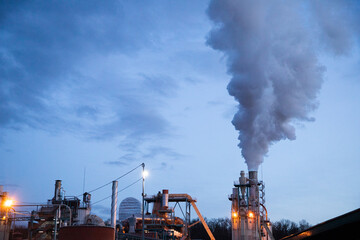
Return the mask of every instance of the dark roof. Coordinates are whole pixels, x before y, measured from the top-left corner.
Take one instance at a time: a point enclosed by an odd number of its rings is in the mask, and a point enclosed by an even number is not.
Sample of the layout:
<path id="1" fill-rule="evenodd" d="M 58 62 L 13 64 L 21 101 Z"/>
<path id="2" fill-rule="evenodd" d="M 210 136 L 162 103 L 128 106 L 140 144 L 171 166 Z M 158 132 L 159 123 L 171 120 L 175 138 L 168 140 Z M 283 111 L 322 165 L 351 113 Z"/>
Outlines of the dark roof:
<path id="1" fill-rule="evenodd" d="M 360 225 L 360 208 L 355 210 L 316 225 L 308 229 L 301 232 L 296 233 L 281 239 L 282 240 L 300 240 L 307 239 L 305 240 L 336 239 L 344 239 L 351 240 L 360 239 L 359 227 Z"/>

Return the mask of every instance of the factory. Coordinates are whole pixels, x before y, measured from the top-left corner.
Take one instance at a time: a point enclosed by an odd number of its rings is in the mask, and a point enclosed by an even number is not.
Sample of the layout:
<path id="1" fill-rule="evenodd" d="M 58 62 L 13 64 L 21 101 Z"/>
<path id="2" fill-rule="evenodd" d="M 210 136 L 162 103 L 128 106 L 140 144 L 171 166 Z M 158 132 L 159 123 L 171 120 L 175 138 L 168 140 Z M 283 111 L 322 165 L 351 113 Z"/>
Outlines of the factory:
<path id="1" fill-rule="evenodd" d="M 193 208 L 208 234 L 211 240 L 215 239 L 196 205 L 196 200 L 187 194 L 169 194 L 169 190 L 165 189 L 158 193 L 150 196 L 143 194 L 143 206 L 136 198 L 127 198 L 119 204 L 119 213 L 117 213 L 117 181 L 112 182 L 111 221 L 107 225 L 100 217 L 91 213 L 91 193 L 84 192 L 81 199 L 77 196 L 66 196 L 61 180 L 55 180 L 54 193 L 53 197 L 48 200 L 46 204 L 29 204 L 15 205 L 9 197 L 7 192 L 3 192 L 2 187 L 0 187 L 1 220 L 0 223 L 0 240 L 24 239 L 33 240 L 69 240 L 82 239 L 93 240 L 100 239 L 104 240 L 125 239 L 163 239 L 180 240 L 191 239 L 189 229 L 193 226 L 190 224 L 191 216 L 191 208 Z M 16 237 L 14 231 L 11 231 L 11 225 L 16 222 L 27 222 L 27 238 L 20 237 Z M 32 208 L 35 209 L 19 217 L 23 211 L 17 209 Z M 176 215 L 176 209 L 183 214 L 182 218 Z M 117 214 L 120 217 L 116 219 Z"/>
<path id="2" fill-rule="evenodd" d="M 106 221 L 91 212 L 91 202 L 92 196 L 88 191 L 79 196 L 66 196 L 61 180 L 55 180 L 53 197 L 49 199 L 46 204 L 14 204 L 9 193 L 4 191 L 0 185 L 0 240 L 76 240 L 80 239 L 95 240 L 154 240 L 158 239 L 169 240 L 192 240 L 191 230 L 196 224 L 201 224 L 206 232 L 206 239 L 216 240 L 212 232 L 197 206 L 197 200 L 188 194 L 184 193 L 170 193 L 169 189 L 164 189 L 153 195 L 142 194 L 142 204 L 138 199 L 130 197 L 126 198 L 118 205 L 118 184 L 116 180 L 104 185 L 112 184 L 111 205 L 111 221 Z M 234 181 L 234 186 L 228 198 L 231 202 L 229 212 L 231 216 L 231 240 L 275 240 L 272 233 L 272 225 L 265 204 L 265 182 L 258 180 L 258 171 L 241 171 L 238 181 Z M 355 237 L 347 239 L 357 239 L 356 227 L 360 222 L 360 209 L 354 211 L 309 228 L 302 232 L 291 235 L 283 239 L 335 239 L 330 236 L 343 236 L 350 233 Z M 16 232 L 11 228 L 17 222 L 26 222 L 26 237 Z M 199 221 L 191 222 L 192 218 L 198 218 Z M 30 208 L 34 209 L 30 211 L 21 211 Z M 192 216 L 192 209 L 197 215 Z"/>
<path id="3" fill-rule="evenodd" d="M 228 198 L 232 202 L 231 206 L 232 240 L 274 240 L 271 231 L 271 224 L 268 218 L 267 210 L 265 206 L 265 185 L 262 181 L 258 181 L 258 171 L 250 171 L 246 177 L 244 171 L 241 171 L 239 181 L 234 183 L 234 187 L 232 193 Z"/>

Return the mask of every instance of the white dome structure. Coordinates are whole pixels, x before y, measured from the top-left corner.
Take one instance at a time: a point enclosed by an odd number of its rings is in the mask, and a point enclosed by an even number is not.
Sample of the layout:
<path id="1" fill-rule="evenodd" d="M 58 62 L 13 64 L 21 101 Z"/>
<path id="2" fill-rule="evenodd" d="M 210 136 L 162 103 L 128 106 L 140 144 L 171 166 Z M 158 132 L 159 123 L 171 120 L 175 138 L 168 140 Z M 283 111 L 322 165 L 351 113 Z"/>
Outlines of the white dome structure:
<path id="1" fill-rule="evenodd" d="M 132 197 L 128 197 L 121 202 L 119 208 L 119 220 L 122 221 L 134 215 L 137 216 L 141 215 L 141 205 L 140 201 Z"/>

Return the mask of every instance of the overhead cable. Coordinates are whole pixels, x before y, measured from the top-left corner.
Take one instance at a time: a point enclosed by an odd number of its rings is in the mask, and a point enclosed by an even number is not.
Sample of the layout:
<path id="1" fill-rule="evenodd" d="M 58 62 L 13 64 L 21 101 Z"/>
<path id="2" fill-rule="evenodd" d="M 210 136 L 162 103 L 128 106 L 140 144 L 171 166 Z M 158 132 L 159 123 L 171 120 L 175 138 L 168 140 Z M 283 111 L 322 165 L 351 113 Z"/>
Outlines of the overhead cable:
<path id="1" fill-rule="evenodd" d="M 87 193 L 91 193 L 100 189 L 106 186 L 111 184 L 114 181 L 118 180 L 123 177 L 134 171 L 138 168 L 144 165 L 143 164 L 143 163 L 130 170 L 131 171 L 129 171 L 117 178 L 112 181 L 109 182 L 105 184 L 90 191 L 87 191 Z M 79 197 L 83 195 L 84 194 L 81 194 L 76 197 Z"/>
<path id="2" fill-rule="evenodd" d="M 123 191 L 132 186 L 143 179 L 144 178 L 141 178 L 137 180 L 124 188 L 120 190 L 118 190 L 116 194 L 118 195 L 118 193 Z M 103 201 L 113 196 L 111 195 L 108 196 L 98 201 L 95 201 L 97 202 L 91 204 L 92 206 L 97 204 L 98 203 Z"/>

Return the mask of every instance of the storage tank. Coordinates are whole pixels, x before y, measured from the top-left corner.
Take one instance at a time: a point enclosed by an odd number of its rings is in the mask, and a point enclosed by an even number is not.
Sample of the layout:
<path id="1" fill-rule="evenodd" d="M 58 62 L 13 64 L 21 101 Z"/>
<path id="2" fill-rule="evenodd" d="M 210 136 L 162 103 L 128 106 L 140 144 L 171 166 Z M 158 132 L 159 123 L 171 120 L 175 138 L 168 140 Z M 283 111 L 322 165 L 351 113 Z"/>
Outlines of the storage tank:
<path id="1" fill-rule="evenodd" d="M 100 226 L 93 226 L 86 225 L 82 226 L 69 226 L 60 228 L 58 238 L 60 240 L 100 240 L 98 239 L 105 240 L 114 240 L 115 233 L 114 228 L 110 227 Z"/>

